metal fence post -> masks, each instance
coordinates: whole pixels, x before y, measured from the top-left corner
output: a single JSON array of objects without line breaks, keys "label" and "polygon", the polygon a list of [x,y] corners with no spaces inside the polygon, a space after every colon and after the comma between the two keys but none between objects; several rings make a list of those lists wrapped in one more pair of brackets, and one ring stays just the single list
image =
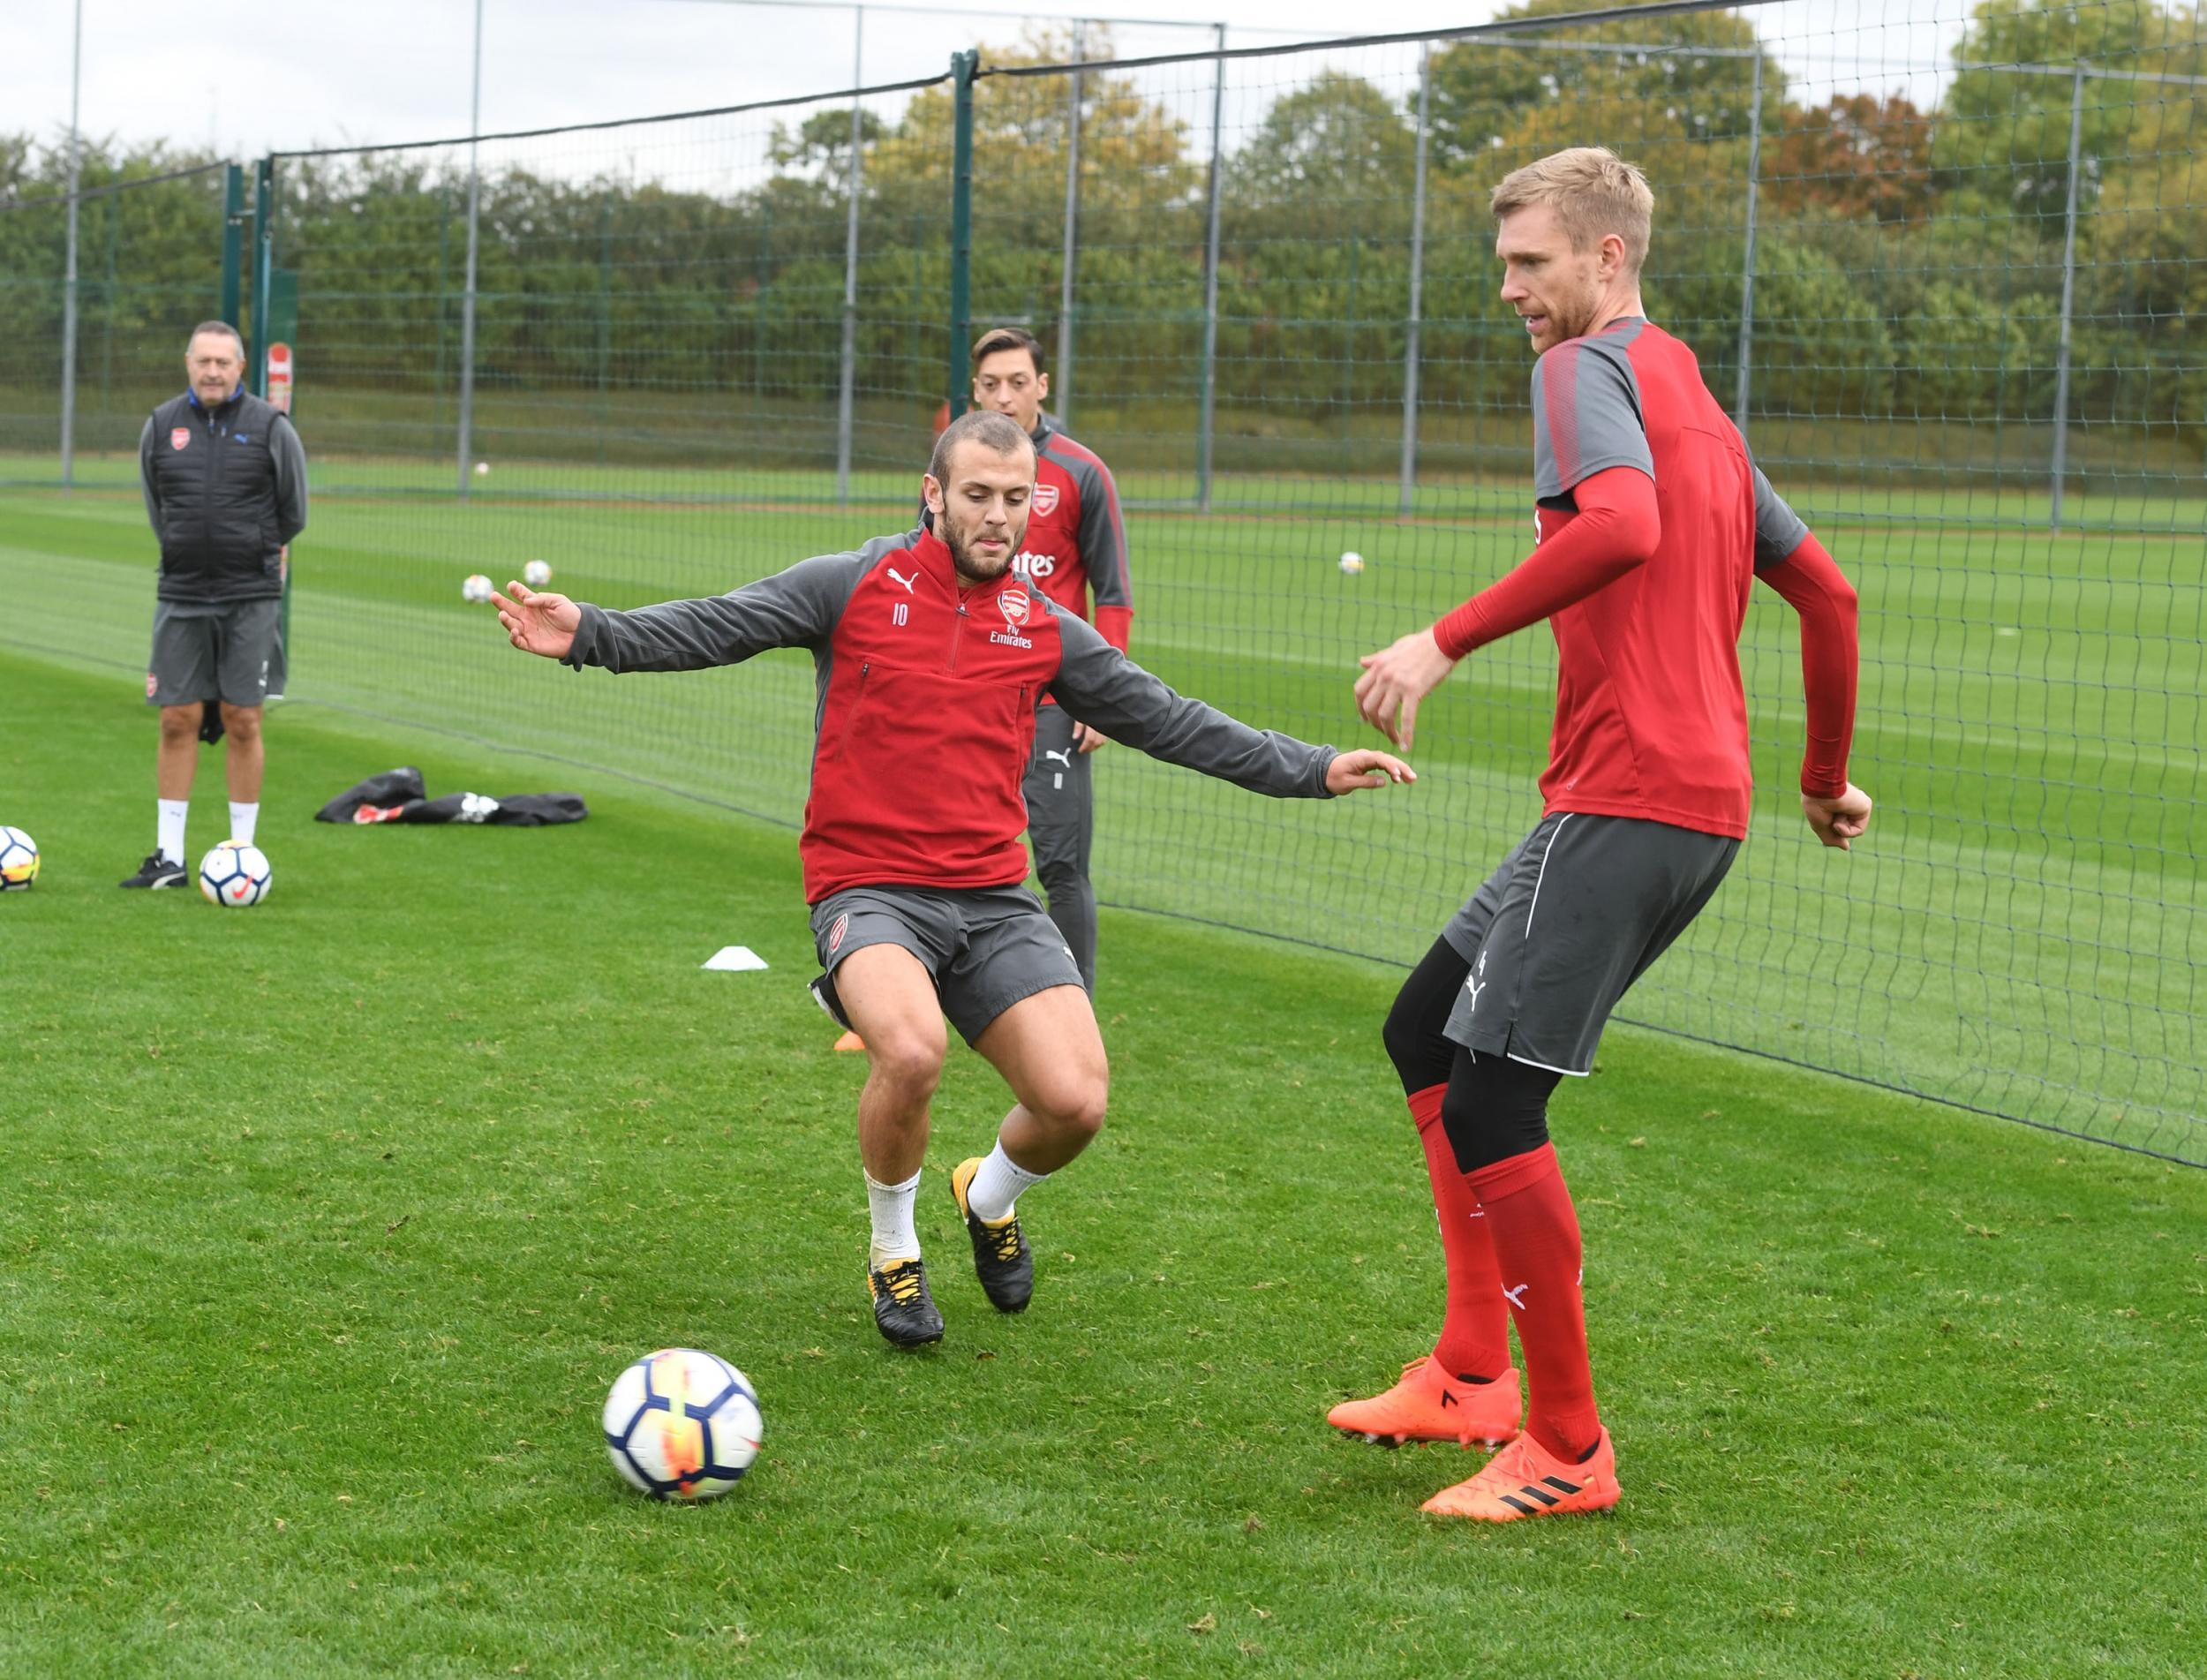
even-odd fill
[{"label": "metal fence post", "polygon": [[1429,41],[1421,49],[1410,265],[1398,512],[1406,516],[1412,511],[1416,476],[1422,295],[1422,267],[1427,185],[1431,47]]},{"label": "metal fence post", "polygon": [[602,467],[607,460],[606,417],[610,388],[611,327],[611,282],[613,240],[613,198],[610,191],[601,189],[599,252],[596,316],[597,400],[595,417],[598,462]]},{"label": "metal fence post", "polygon": [[1743,267],[1742,317],[1738,343],[1735,421],[1744,439],[1748,429],[1751,393],[1753,293],[1758,222],[1759,148],[1763,93],[1763,57],[1759,49],[1754,58],[1748,156]]},{"label": "metal fence post", "polygon": [[2062,524],[2071,376],[2072,327],[2079,184],[2081,170],[2081,128],[2086,67],[2080,64],[2074,73],[2068,151],[2068,177],[2051,473],[2051,528],[2059,531]]},{"label": "metal fence post", "polygon": [[76,365],[78,312],[79,205],[81,146],[79,126],[79,93],[80,81],[82,4],[79,0],[75,9],[71,121],[69,131],[69,160],[60,411],[61,484],[65,490],[73,485]]},{"label": "metal fence post", "polygon": [[471,493],[478,252],[479,190],[480,179],[478,150],[482,55],[482,0],[476,0],[470,157],[456,438],[457,494],[464,501]]},{"label": "metal fence post", "polygon": [[951,240],[950,335],[947,365],[947,403],[953,420],[966,411],[971,382],[967,371],[967,347],[970,335],[970,293],[973,87],[979,54],[975,50],[953,52],[951,62],[954,94],[953,169]]},{"label": "metal fence post", "polygon": [[1217,335],[1217,303],[1219,282],[1223,117],[1226,25],[1216,25],[1216,64],[1208,199],[1208,222],[1204,275],[1205,296],[1201,380],[1201,412],[1198,447],[1197,505],[1201,510],[1209,510],[1212,493],[1215,411],[1215,366]]},{"label": "metal fence post", "polygon": [[[1057,350],[1057,373],[1051,395],[1061,423],[1070,425],[1074,335],[1075,278],[1080,189],[1080,156],[1084,79],[1077,67],[1070,74],[1068,119],[1068,147],[1065,200],[1060,304]],[[1085,57],[1084,22],[1076,19],[1072,33],[1072,58],[1076,65]]]},{"label": "metal fence post", "polygon": [[266,353],[270,336],[267,328],[273,287],[273,257],[275,177],[275,158],[271,155],[260,159],[256,166],[254,222],[254,255],[251,297],[251,348],[247,360],[247,386],[253,396],[266,397]]},{"label": "metal fence post", "polygon": [[243,273],[243,225],[245,218],[244,172],[240,165],[230,163],[225,171],[221,318],[234,328],[239,328]]},{"label": "metal fence post", "polygon": [[[859,222],[862,160],[862,106],[855,92],[851,104],[844,289],[839,390],[836,480],[838,506],[848,506],[854,439],[855,341],[858,288]],[[854,6],[854,90],[862,85],[862,6]]]}]

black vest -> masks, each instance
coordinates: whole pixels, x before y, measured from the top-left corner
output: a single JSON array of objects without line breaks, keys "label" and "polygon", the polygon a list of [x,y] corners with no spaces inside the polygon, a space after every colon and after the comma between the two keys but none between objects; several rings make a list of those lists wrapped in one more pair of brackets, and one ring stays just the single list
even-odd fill
[{"label": "black vest", "polygon": [[270,435],[281,415],[265,401],[243,391],[209,411],[186,392],[154,411],[150,466],[161,508],[162,572],[157,595],[166,600],[220,603],[281,597],[282,590],[276,474]]}]

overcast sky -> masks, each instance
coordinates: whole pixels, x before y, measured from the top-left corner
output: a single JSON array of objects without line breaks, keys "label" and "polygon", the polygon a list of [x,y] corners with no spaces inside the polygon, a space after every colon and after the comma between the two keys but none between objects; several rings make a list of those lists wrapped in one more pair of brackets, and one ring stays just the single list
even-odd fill
[{"label": "overcast sky", "polygon": [[[436,138],[468,132],[473,0],[83,0],[82,125],[87,134],[132,142],[161,139],[245,159],[273,148]],[[850,86],[853,41],[850,9],[725,4],[723,0],[486,0],[482,132],[712,107]],[[1499,0],[1122,0],[1125,11],[1159,18],[1184,12],[1225,20],[1232,46],[1482,22],[1503,7]],[[1787,0],[1753,13],[1766,36],[1853,58],[1924,63],[1953,40],[1968,0]],[[0,126],[58,143],[69,125],[73,0],[0,0]],[[1074,16],[1080,0],[1021,15],[1008,1],[970,15],[916,16],[874,6],[865,14],[863,72],[869,84],[937,73],[954,45],[1017,39],[1021,21]],[[1120,57],[1187,49],[1204,39],[1191,29],[1122,24],[1115,30]]]}]

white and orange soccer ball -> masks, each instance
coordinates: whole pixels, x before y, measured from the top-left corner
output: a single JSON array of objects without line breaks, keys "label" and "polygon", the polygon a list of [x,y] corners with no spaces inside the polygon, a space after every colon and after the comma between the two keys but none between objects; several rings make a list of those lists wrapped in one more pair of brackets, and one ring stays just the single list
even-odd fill
[{"label": "white and orange soccer ball", "polygon": [[272,887],[272,870],[267,857],[255,846],[230,840],[209,850],[203,858],[199,873],[200,891],[209,901],[229,908],[248,908],[265,900]]},{"label": "white and orange soccer ball", "polygon": [[756,1392],[742,1372],[716,1355],[693,1349],[670,1348],[647,1354],[626,1368],[614,1384],[605,1407],[603,1425],[607,1450],[618,1473],[632,1486],[657,1498],[701,1502],[727,1493],[745,1475],[761,1449],[763,1422]]},{"label": "white and orange soccer ball", "polygon": [[29,889],[35,882],[40,870],[41,857],[36,843],[27,832],[17,827],[0,825],[0,892]]},{"label": "white and orange soccer ball", "polygon": [[551,583],[554,574],[550,564],[540,559],[531,559],[526,562],[523,573],[523,580],[528,587],[533,590],[542,590]]},{"label": "white and orange soccer ball", "polygon": [[462,588],[463,599],[468,602],[479,604],[490,601],[495,592],[492,579],[486,575],[478,573],[469,575],[463,581]]}]

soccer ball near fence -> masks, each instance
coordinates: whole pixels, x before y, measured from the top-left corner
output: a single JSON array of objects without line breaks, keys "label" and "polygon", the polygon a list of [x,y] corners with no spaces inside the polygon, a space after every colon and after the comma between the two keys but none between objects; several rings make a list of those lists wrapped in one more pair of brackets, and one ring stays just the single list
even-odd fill
[{"label": "soccer ball near fence", "polygon": [[229,908],[245,908],[260,903],[267,896],[272,885],[272,870],[267,856],[256,847],[232,841],[217,846],[206,854],[200,868],[200,884],[203,895],[212,902]]},{"label": "soccer ball near fence", "polygon": [[494,587],[491,579],[484,574],[470,574],[463,581],[462,592],[464,600],[472,603],[488,602],[494,595]]},{"label": "soccer ball near fence", "polygon": [[0,826],[0,891],[26,890],[34,885],[39,873],[41,860],[37,844],[26,832],[14,826]]},{"label": "soccer ball near fence", "polygon": [[523,574],[524,582],[531,589],[541,590],[551,583],[554,570],[547,562],[540,559],[533,559],[525,563]]},{"label": "soccer ball near fence", "polygon": [[633,1363],[616,1379],[605,1406],[603,1427],[608,1452],[617,1471],[629,1484],[658,1498],[700,1501],[726,1494],[746,1473],[762,1445],[763,1423],[756,1393],[742,1373],[715,1355],[693,1349],[674,1348],[652,1352]]}]

